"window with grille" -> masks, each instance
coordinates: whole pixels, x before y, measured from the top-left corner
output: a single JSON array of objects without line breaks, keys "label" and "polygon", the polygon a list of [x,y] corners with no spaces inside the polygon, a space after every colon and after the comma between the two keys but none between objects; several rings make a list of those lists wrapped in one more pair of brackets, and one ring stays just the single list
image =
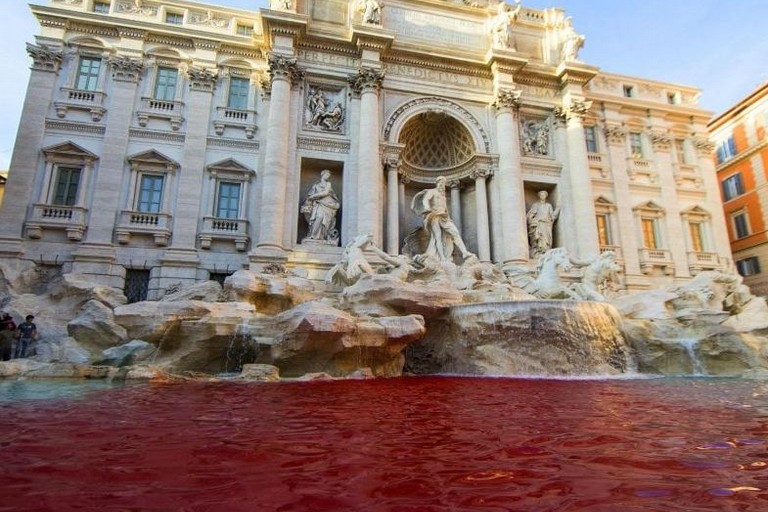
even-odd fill
[{"label": "window with grille", "polygon": [[595,126],[586,126],[585,129],[585,135],[587,151],[590,153],[598,153],[597,136],[597,131]]},{"label": "window with grille", "polygon": [[171,101],[175,99],[177,83],[178,81],[178,70],[174,68],[160,67],[157,71],[157,75],[154,98],[160,100]]},{"label": "window with grille", "polygon": [[150,279],[150,270],[132,269],[127,269],[125,278],[124,291],[128,303],[133,303],[143,301],[147,299]]},{"label": "window with grille", "polygon": [[631,154],[633,158],[643,158],[644,156],[641,134],[638,132],[630,132],[629,134],[630,148]]},{"label": "window with grille", "polygon": [[749,236],[750,233],[747,215],[746,211],[742,211],[732,215],[731,218],[736,239],[740,239]]},{"label": "window with grille", "polygon": [[96,13],[104,14],[108,14],[110,10],[110,4],[105,2],[100,2],[96,1],[98,2],[94,2],[92,11]]},{"label": "window with grille", "polygon": [[165,22],[169,24],[179,25],[183,24],[184,15],[181,13],[167,12],[165,18]]},{"label": "window with grille", "polygon": [[80,60],[75,85],[76,89],[80,90],[93,91],[97,90],[98,86],[99,77],[101,69],[102,59],[93,57],[81,57]]}]

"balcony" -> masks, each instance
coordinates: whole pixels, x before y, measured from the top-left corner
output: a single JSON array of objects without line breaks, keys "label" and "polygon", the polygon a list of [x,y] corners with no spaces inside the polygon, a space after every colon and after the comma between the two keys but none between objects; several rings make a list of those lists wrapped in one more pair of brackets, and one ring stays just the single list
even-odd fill
[{"label": "balcony", "polygon": [[69,240],[76,241],[80,241],[86,228],[86,218],[88,210],[80,206],[69,206],[42,204],[35,204],[30,218],[26,226],[27,236],[34,239],[41,239],[44,229],[55,230],[61,230],[65,231]]},{"label": "balcony", "polygon": [[674,167],[675,172],[674,176],[676,184],[679,188],[696,189],[701,189],[703,186],[703,180],[696,165],[690,164],[685,164],[677,163]]},{"label": "balcony", "polygon": [[172,216],[164,213],[160,213],[142,212],[129,210],[125,210],[121,212],[120,220],[116,230],[117,242],[124,245],[130,242],[131,236],[136,235],[148,235],[153,237],[156,245],[161,246],[166,246],[170,238],[170,227]]},{"label": "balcony", "polygon": [[106,110],[103,106],[105,95],[102,91],[98,91],[80,90],[71,88],[61,87],[61,99],[54,102],[57,117],[61,118],[65,118],[69,110],[80,110],[89,112],[93,121],[98,122],[101,120]]},{"label": "balcony", "polygon": [[150,118],[162,119],[166,120],[170,123],[172,130],[177,131],[180,129],[183,121],[183,110],[184,106],[183,102],[172,100],[162,100],[145,97],[141,98],[141,105],[137,113],[139,126],[146,127]]},{"label": "balcony", "polygon": [[244,129],[247,139],[254,139],[256,128],[255,120],[256,112],[252,110],[242,110],[225,107],[217,107],[217,114],[214,123],[214,128],[217,135],[222,136],[227,126]]},{"label": "balcony", "polygon": [[628,174],[632,182],[644,182],[648,184],[656,185],[657,181],[657,174],[652,161],[644,158],[627,158]]},{"label": "balcony", "polygon": [[204,217],[203,222],[203,227],[199,237],[202,249],[210,249],[214,240],[232,241],[239,252],[246,251],[249,239],[247,233],[248,225],[248,221],[244,219],[236,219],[213,217]]},{"label": "balcony", "polygon": [[615,257],[617,261],[619,260],[623,260],[623,256],[621,247],[613,245],[601,245],[599,249],[601,254],[608,252],[613,252]]},{"label": "balcony", "polygon": [[718,270],[721,268],[719,256],[715,253],[705,252],[688,252],[688,262],[690,271],[693,276],[703,271],[708,270]]},{"label": "balcony", "polygon": [[674,274],[675,267],[670,251],[665,249],[654,249],[644,248],[639,250],[639,254],[641,270],[645,274],[650,274],[654,268],[660,268],[666,276]]}]

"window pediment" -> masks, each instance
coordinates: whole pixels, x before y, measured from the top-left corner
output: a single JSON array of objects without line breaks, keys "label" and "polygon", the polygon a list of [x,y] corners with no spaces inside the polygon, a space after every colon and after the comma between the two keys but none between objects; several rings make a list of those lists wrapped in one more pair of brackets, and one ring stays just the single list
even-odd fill
[{"label": "window pediment", "polygon": [[651,200],[646,203],[644,203],[633,208],[633,212],[636,214],[647,217],[653,217],[657,218],[665,216],[665,209],[660,206]]},{"label": "window pediment", "polygon": [[144,169],[149,168],[155,170],[162,170],[172,172],[180,168],[180,164],[177,162],[154,150],[150,150],[128,157],[128,161],[134,169],[142,168]]},{"label": "window pediment", "polygon": [[255,174],[254,170],[236,161],[235,159],[230,158],[225,160],[209,165],[207,169],[212,178],[233,180],[240,181],[250,181]]},{"label": "window pediment", "polygon": [[95,154],[70,141],[58,144],[41,149],[47,161],[65,162],[76,162],[83,163],[96,160],[100,158]]}]

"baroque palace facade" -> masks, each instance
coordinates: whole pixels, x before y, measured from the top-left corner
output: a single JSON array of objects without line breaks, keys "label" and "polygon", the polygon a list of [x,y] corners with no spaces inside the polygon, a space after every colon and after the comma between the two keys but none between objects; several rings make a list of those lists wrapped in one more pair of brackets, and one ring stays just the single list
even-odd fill
[{"label": "baroque palace facade", "polygon": [[[0,218],[0,259],[5,265],[29,261],[87,275],[104,284],[128,290],[132,299],[157,298],[174,284],[222,278],[236,270],[280,263],[318,280],[341,258],[344,245],[365,232],[389,254],[396,254],[423,221],[411,208],[413,197],[445,176],[450,213],[468,248],[482,260],[510,266],[531,263],[525,214],[543,190],[559,212],[552,237],[554,247],[565,247],[573,258],[589,259],[604,251],[615,251],[629,290],[682,282],[704,269],[731,269],[732,263],[706,124],[710,114],[698,108],[696,88],[607,73],[577,58],[583,40],[561,9],[532,10],[524,6],[454,0],[388,0],[385,6],[370,0],[281,0],[260,11],[237,10],[180,0],[52,0],[46,5],[30,6],[42,29],[29,49],[32,72]],[[331,191],[322,237],[316,237],[308,197],[318,190]]]}]

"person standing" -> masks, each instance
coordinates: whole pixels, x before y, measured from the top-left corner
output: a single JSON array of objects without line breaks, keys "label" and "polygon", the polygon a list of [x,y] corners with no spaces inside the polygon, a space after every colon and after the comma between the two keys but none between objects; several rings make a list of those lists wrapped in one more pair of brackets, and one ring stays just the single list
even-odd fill
[{"label": "person standing", "polygon": [[35,317],[32,315],[27,315],[24,322],[19,325],[17,329],[17,344],[14,356],[16,358],[24,358],[28,356],[29,347],[33,341],[37,339],[38,335],[36,326],[32,321]]},{"label": "person standing", "polygon": [[2,318],[0,318],[0,360],[7,361],[11,359],[13,355],[13,340],[15,335],[16,325],[12,317],[9,313],[3,313]]}]

